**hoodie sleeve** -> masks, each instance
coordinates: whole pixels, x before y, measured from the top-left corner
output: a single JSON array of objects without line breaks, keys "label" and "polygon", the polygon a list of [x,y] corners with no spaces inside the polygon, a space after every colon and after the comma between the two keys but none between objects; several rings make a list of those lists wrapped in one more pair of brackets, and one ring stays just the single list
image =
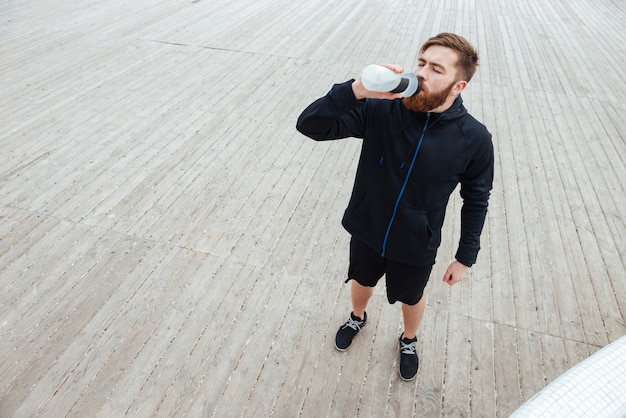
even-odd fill
[{"label": "hoodie sleeve", "polygon": [[463,264],[469,267],[475,263],[480,249],[480,236],[485,222],[490,194],[492,187],[494,171],[494,152],[490,134],[485,129],[485,134],[481,136],[477,149],[473,154],[466,170],[461,179],[461,187],[460,192],[463,202],[461,213],[461,235],[457,252],[455,258]]},{"label": "hoodie sleeve", "polygon": [[365,130],[365,118],[364,114],[365,102],[357,100],[352,89],[352,83],[354,79],[340,84],[335,84],[327,95],[315,101],[306,108],[299,117],[296,127],[299,132],[317,141],[354,137],[362,138]]}]

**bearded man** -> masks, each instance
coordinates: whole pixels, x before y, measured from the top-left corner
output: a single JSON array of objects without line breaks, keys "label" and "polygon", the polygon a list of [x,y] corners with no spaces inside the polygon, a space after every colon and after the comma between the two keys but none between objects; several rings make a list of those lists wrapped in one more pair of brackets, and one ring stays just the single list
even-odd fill
[{"label": "bearded man", "polygon": [[[399,339],[399,370],[401,378],[408,381],[414,379],[418,371],[417,334],[426,306],[424,293],[441,241],[441,230],[449,197],[459,183],[463,203],[461,211],[461,234],[455,258],[446,271],[442,280],[451,286],[463,279],[468,268],[475,263],[480,247],[480,236],[484,225],[493,178],[494,158],[491,136],[487,129],[467,112],[460,95],[474,74],[478,65],[478,52],[464,37],[450,33],[442,33],[427,40],[421,48],[415,73],[421,81],[422,89],[415,96],[403,97],[401,93],[383,93],[366,90],[360,79],[334,85],[328,94],[309,105],[299,117],[296,129],[315,140],[330,140],[350,137],[363,138],[362,147],[352,194],[342,221],[344,228],[351,234],[349,267],[346,283],[351,282],[352,313],[336,334],[335,345],[338,350],[346,351],[367,321],[366,307],[376,285],[384,274],[389,303],[401,302],[404,329]],[[393,65],[384,65],[400,75],[404,69]]]}]

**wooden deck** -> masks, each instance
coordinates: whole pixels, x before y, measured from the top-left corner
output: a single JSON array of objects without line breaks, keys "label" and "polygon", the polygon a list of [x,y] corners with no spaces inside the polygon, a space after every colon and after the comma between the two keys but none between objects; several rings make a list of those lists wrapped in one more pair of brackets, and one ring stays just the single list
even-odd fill
[{"label": "wooden deck", "polygon": [[[564,371],[626,333],[626,197],[626,87],[622,78],[626,63],[626,11],[622,2],[609,0],[416,1],[402,0],[289,1],[285,0],[195,0],[177,1],[7,0],[0,5],[0,286],[0,417],[206,417],[408,417],[505,417]],[[450,204],[442,247],[429,285],[427,315],[419,333],[420,374],[414,383],[401,382],[397,372],[397,338],[401,324],[399,305],[388,305],[379,286],[368,310],[370,322],[346,354],[333,348],[334,333],[349,313],[349,289],[345,284],[348,236],[339,225],[351,189],[359,146],[357,139],[317,144],[295,132],[295,120],[304,107],[335,83],[356,76],[367,63],[392,62],[412,68],[419,44],[441,30],[464,34],[480,49],[482,64],[464,96],[468,109],[488,126],[495,139],[497,173],[479,260],[467,279],[451,289],[440,280],[458,242],[460,197],[456,193]]]}]

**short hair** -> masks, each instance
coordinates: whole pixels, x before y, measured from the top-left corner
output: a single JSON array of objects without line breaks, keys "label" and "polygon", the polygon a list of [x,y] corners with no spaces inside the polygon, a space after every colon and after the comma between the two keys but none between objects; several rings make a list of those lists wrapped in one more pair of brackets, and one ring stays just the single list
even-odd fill
[{"label": "short hair", "polygon": [[428,39],[422,46],[420,50],[420,54],[430,47],[435,45],[449,48],[453,50],[457,53],[458,59],[456,67],[458,74],[458,80],[466,80],[468,83],[473,76],[477,68],[479,59],[477,50],[473,46],[468,40],[461,36],[453,33],[444,32]]}]

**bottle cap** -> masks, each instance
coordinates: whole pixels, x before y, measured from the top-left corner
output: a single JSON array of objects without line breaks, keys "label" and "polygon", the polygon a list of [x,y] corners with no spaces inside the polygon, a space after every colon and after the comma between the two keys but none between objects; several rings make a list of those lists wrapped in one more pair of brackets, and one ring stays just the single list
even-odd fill
[{"label": "bottle cap", "polygon": [[401,75],[401,80],[398,86],[391,92],[398,93],[402,93],[402,97],[409,97],[414,95],[418,93],[421,88],[421,80],[412,72],[406,72]]}]

